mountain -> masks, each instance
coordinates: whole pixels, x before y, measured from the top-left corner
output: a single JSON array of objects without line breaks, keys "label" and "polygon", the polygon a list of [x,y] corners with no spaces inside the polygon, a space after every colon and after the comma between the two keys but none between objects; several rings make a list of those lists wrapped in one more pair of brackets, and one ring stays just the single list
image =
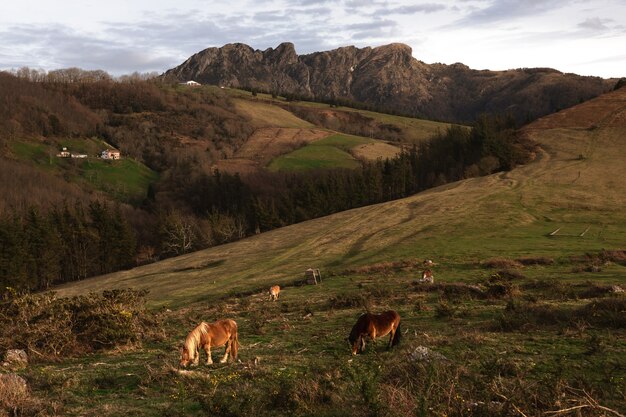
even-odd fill
[{"label": "mountain", "polygon": [[462,64],[427,64],[414,58],[410,46],[398,43],[372,48],[343,47],[328,51],[297,55],[293,43],[282,43],[276,49],[256,50],[245,44],[237,43],[206,49],[193,55],[178,67],[168,70],[163,77],[178,81],[195,80],[200,82],[230,87],[242,87],[326,99],[344,99],[365,103],[375,108],[433,119],[461,122],[475,119],[480,113],[512,111],[519,121],[527,121],[569,107],[608,91],[614,86],[615,80],[569,74],[546,68],[527,68],[502,71],[474,70]]}]

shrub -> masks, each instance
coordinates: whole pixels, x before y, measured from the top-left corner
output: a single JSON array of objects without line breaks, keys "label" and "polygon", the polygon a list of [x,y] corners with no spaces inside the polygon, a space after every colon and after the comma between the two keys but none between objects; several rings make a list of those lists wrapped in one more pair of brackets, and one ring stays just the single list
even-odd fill
[{"label": "shrub", "polygon": [[369,303],[362,294],[352,294],[340,293],[335,296],[329,298],[329,309],[336,309],[358,307],[363,307],[370,304]]},{"label": "shrub", "polygon": [[499,281],[503,281],[520,280],[526,278],[521,272],[514,270],[505,269],[501,270],[490,276],[489,281],[494,282]]},{"label": "shrub", "polygon": [[129,290],[106,291],[101,294],[90,293],[89,295],[66,298],[59,298],[53,293],[27,295],[15,298],[0,306],[0,319],[5,325],[0,328],[0,348],[21,348],[29,351],[31,357],[49,359],[75,355],[83,352],[137,343],[146,338],[159,338],[163,336],[159,320],[145,310],[145,291]]},{"label": "shrub", "polygon": [[584,320],[597,327],[620,328],[626,328],[626,297],[612,297],[599,300],[595,300],[577,310],[575,315]]},{"label": "shrub", "polygon": [[481,262],[481,265],[487,268],[508,269],[518,268],[522,268],[523,266],[519,261],[507,258],[499,257],[493,257],[495,258],[490,258]]},{"label": "shrub", "polygon": [[520,258],[515,260],[523,265],[551,265],[555,263],[554,259],[547,257],[524,257]]}]

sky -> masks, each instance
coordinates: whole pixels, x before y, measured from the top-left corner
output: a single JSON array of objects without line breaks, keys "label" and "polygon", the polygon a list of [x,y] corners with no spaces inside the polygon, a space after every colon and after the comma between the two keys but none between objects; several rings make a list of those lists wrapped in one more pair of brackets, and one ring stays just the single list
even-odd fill
[{"label": "sky", "polygon": [[0,0],[0,69],[16,69],[24,66],[47,70],[77,66],[87,70],[102,69],[113,75],[129,74],[133,72],[162,72],[178,65],[193,54],[203,49],[238,42],[263,50],[287,42],[294,43],[297,54],[303,54],[351,45],[359,47],[376,46],[397,42],[411,45],[414,57],[426,63],[463,63],[474,69],[502,70],[526,67],[550,67],[564,72],[605,77],[626,77],[626,0],[371,0],[233,0],[223,1],[179,0],[22,0],[16,1]]}]

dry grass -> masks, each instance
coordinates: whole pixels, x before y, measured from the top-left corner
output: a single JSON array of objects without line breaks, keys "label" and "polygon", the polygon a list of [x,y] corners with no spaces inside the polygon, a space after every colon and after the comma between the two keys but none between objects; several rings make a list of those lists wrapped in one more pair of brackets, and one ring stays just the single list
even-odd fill
[{"label": "dry grass", "polygon": [[312,124],[297,117],[292,113],[278,106],[272,105],[267,102],[242,99],[235,99],[234,102],[239,113],[246,115],[254,126],[259,127],[270,127],[275,126],[289,128],[309,128],[314,127]]},{"label": "dry grass", "polygon": [[391,145],[387,143],[381,142],[376,142],[367,144],[359,145],[353,148],[351,152],[355,158],[360,159],[371,160],[392,158],[396,156],[400,153],[401,149],[396,146]]},{"label": "dry grass", "polygon": [[[582,252],[597,253],[600,248],[614,250],[621,247],[626,237],[626,198],[620,179],[626,177],[626,142],[618,139],[626,133],[626,127],[600,127],[592,131],[565,129],[540,129],[536,127],[525,132],[542,146],[534,162],[509,172],[449,184],[404,199],[347,211],[265,233],[240,241],[129,270],[69,284],[58,288],[63,296],[117,287],[149,288],[149,298],[153,306],[189,304],[237,289],[267,286],[301,277],[305,268],[338,269],[399,259],[448,258],[448,262],[462,262],[468,259],[506,259],[504,264],[492,265],[500,269],[520,268],[508,253],[523,254],[527,257],[566,256]],[[556,223],[584,229],[589,223],[594,225],[584,238],[550,238],[545,235],[556,228]],[[175,273],[204,259],[225,259],[224,263],[209,270],[191,270]],[[620,101],[626,113],[626,89],[623,98],[612,96],[611,100]],[[583,161],[574,160],[581,152],[590,155]],[[436,279],[440,277],[443,264],[439,263]],[[468,272],[460,271],[467,278]]]},{"label": "dry grass", "polygon": [[264,165],[275,157],[292,151],[314,141],[321,139],[330,135],[332,133],[325,130],[308,128],[305,129],[297,128],[268,127],[257,129],[254,133],[236,153],[236,158],[240,158],[252,160]]},{"label": "dry grass", "polygon": [[522,263],[517,260],[507,258],[499,257],[491,258],[485,260],[480,263],[483,266],[487,268],[502,269],[510,269],[521,268],[523,267]]}]

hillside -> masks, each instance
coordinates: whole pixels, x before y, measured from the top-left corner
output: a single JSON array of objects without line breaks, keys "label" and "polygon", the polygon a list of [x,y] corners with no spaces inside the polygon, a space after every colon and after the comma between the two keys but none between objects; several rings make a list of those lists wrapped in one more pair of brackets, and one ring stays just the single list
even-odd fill
[{"label": "hillside", "polygon": [[[315,266],[327,271],[338,271],[350,267],[396,259],[433,257],[441,260],[443,275],[453,264],[498,256],[562,256],[620,246],[626,236],[626,219],[623,209],[626,197],[619,183],[626,169],[623,159],[626,143],[622,140],[626,126],[626,89],[622,89],[538,121],[523,130],[542,147],[534,162],[510,172],[462,181],[427,191],[405,199],[349,211],[277,230],[240,241],[146,266],[58,288],[61,294],[68,295],[119,286],[149,289],[153,305],[179,305],[220,296],[225,293],[261,288],[273,282],[293,282],[307,267]],[[582,233],[588,226],[590,230],[581,238],[551,238],[546,235],[559,227],[565,234]],[[471,279],[472,271],[454,271],[454,279]]]},{"label": "hillside", "polygon": [[617,80],[606,80],[596,77],[585,77],[545,68],[527,68],[504,71],[474,70],[462,64],[427,64],[414,58],[410,47],[403,44],[393,44],[370,48],[343,47],[333,50],[297,56],[293,43],[282,43],[278,47],[260,51],[243,44],[236,43],[217,48],[208,48],[193,55],[180,65],[166,72],[163,78],[180,81],[194,80],[204,83],[229,87],[247,87],[269,92],[328,100],[356,101],[370,106],[436,120],[445,120],[457,123],[471,121],[484,112],[514,112],[521,123],[574,105],[612,89]]},{"label": "hillside", "polygon": [[[533,162],[509,172],[452,183],[403,199],[348,211],[268,232],[243,240],[126,271],[115,273],[55,288],[63,296],[127,287],[149,290],[148,302],[164,325],[150,324],[150,331],[163,334],[137,347],[35,364],[21,373],[32,382],[33,394],[67,413],[81,415],[277,415],[366,416],[443,415],[458,416],[563,414],[572,409],[590,416],[619,415],[624,410],[625,300],[621,291],[626,284],[626,215],[622,179],[626,173],[626,88],[537,121],[523,130],[541,145]],[[179,348],[188,332],[201,321],[213,321],[222,318],[236,319],[239,329],[239,363],[204,365],[204,352],[197,368],[179,369]],[[401,314],[402,343],[386,352],[386,341],[368,342],[364,353],[353,357],[345,340],[358,316],[365,311],[380,312],[392,308]],[[304,268],[321,267],[322,285],[302,285]],[[434,284],[419,283],[424,259],[433,259]],[[279,302],[268,301],[268,287],[278,283],[282,288]],[[132,315],[124,309],[119,317]]]}]

